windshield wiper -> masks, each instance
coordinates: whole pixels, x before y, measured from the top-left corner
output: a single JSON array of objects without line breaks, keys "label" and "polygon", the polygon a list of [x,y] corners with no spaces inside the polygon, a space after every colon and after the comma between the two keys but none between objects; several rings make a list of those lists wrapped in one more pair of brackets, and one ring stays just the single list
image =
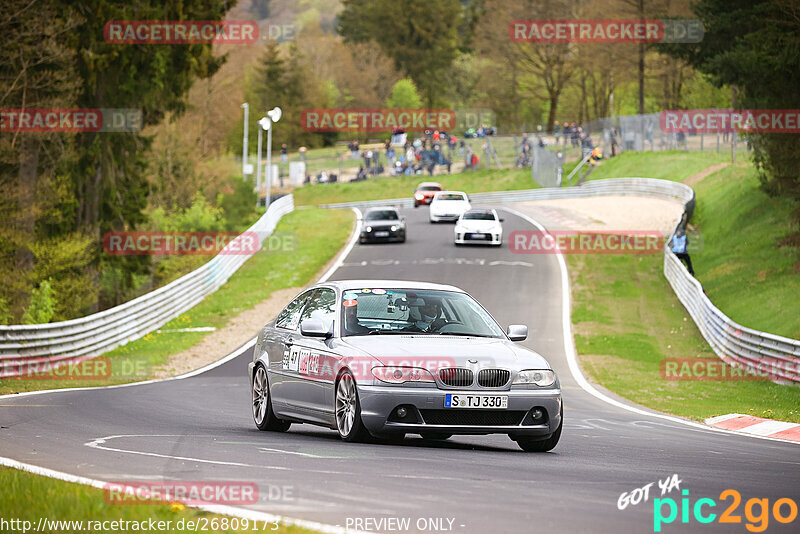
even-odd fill
[{"label": "windshield wiper", "polygon": [[493,338],[497,338],[497,336],[490,335],[486,334],[481,334],[462,332],[440,332],[436,335],[449,336],[457,336],[470,337]]},{"label": "windshield wiper", "polygon": [[368,335],[432,335],[432,333],[424,332],[420,332],[397,330],[383,330],[377,329],[379,330],[371,330]]}]

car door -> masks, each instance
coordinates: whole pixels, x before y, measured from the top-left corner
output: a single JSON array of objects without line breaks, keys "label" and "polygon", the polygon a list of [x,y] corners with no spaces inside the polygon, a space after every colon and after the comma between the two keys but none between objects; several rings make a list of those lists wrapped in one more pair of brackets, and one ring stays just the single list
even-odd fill
[{"label": "car door", "polygon": [[293,397],[292,390],[294,383],[292,369],[297,369],[297,362],[290,361],[291,349],[296,338],[300,336],[299,329],[300,317],[305,306],[315,290],[311,289],[302,293],[290,302],[276,318],[274,328],[268,330],[264,335],[263,346],[268,354],[269,366],[270,393],[272,397],[273,407],[278,414],[282,413],[285,406],[291,403]]},{"label": "car door", "polygon": [[[301,334],[295,340],[291,350],[290,359],[297,358],[297,382],[292,389],[293,395],[296,391],[296,407],[308,412],[307,416],[320,421],[327,421],[333,413],[332,394],[332,374],[335,367],[336,356],[329,348],[327,339],[318,337],[308,337]],[[316,290],[304,308],[300,318],[300,324],[307,319],[320,319],[333,333],[336,303],[336,292],[331,288],[322,287]]]}]

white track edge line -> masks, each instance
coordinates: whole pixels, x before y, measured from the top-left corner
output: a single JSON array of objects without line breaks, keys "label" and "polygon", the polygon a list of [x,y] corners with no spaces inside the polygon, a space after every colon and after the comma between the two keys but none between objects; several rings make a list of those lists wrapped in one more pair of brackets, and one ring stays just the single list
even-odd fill
[{"label": "white track edge line", "polygon": [[[358,531],[328,524],[253,511],[249,509],[223,505],[204,505],[191,507],[211,512],[248,519],[257,519],[269,522],[276,521],[286,525],[292,525],[331,534],[358,533]],[[204,373],[233,359],[255,345],[256,337],[253,338],[226,356],[199,369],[178,376],[117,385],[80,388],[68,388],[53,390],[43,390],[2,395],[0,399],[54,393],[76,391],[86,391],[102,389],[114,389],[184,379]],[[5,457],[0,457],[0,465],[21,470],[35,474],[65,481],[87,485],[102,489],[106,483],[101,481],[69,474],[21,462]],[[361,212],[356,208],[351,208],[356,216],[355,226],[350,240],[330,268],[316,283],[325,282],[342,264],[344,260],[351,252],[359,236],[361,224]]]},{"label": "white track edge line", "polygon": [[[562,295],[562,327],[565,351],[569,368],[573,377],[583,390],[600,400],[616,407],[641,415],[655,417],[706,431],[762,439],[784,443],[799,444],[798,442],[764,436],[760,436],[721,429],[670,415],[641,409],[618,401],[604,394],[598,390],[585,378],[579,365],[571,327],[571,306],[570,287],[567,269],[563,254],[555,253],[560,268]],[[545,227],[529,216],[506,206],[500,208],[525,220],[543,232],[547,233]]]}]

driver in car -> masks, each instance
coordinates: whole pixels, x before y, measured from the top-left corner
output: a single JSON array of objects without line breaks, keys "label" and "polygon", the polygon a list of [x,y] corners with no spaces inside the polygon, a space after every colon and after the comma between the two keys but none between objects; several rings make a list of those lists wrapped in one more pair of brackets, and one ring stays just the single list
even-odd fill
[{"label": "driver in car", "polygon": [[354,299],[344,300],[342,304],[345,312],[345,318],[344,325],[346,333],[351,335],[368,334],[371,330],[359,323],[357,313],[357,300]]},{"label": "driver in car", "polygon": [[406,331],[415,332],[436,332],[447,323],[442,314],[442,309],[440,304],[436,301],[429,299],[417,308],[419,315],[419,319],[415,320],[412,324],[403,329]]}]

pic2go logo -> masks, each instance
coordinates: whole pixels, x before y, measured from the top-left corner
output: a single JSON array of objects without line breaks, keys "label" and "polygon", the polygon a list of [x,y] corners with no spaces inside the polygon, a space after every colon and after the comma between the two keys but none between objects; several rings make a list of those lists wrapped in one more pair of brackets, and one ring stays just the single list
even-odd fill
[{"label": "pic2go logo", "polygon": [[[712,523],[718,516],[709,510],[718,504],[711,498],[700,498],[691,506],[688,490],[682,490],[682,497],[680,507],[673,498],[657,498],[653,500],[654,523],[654,532],[662,532],[662,524],[672,524],[677,518],[680,511],[681,523],[690,523],[690,511],[698,523]],[[798,517],[798,504],[790,498],[781,498],[774,501],[771,508],[769,498],[751,498],[745,503],[744,510],[745,519],[749,522],[744,525],[748,531],[757,533],[766,530],[769,524],[770,514],[778,523],[789,524]],[[735,514],[742,500],[741,494],[737,490],[725,489],[719,496],[720,501],[725,501],[731,497],[732,502],[719,517],[717,523],[727,523],[738,524],[742,523],[742,516]],[[668,515],[664,516],[665,510]]]}]

